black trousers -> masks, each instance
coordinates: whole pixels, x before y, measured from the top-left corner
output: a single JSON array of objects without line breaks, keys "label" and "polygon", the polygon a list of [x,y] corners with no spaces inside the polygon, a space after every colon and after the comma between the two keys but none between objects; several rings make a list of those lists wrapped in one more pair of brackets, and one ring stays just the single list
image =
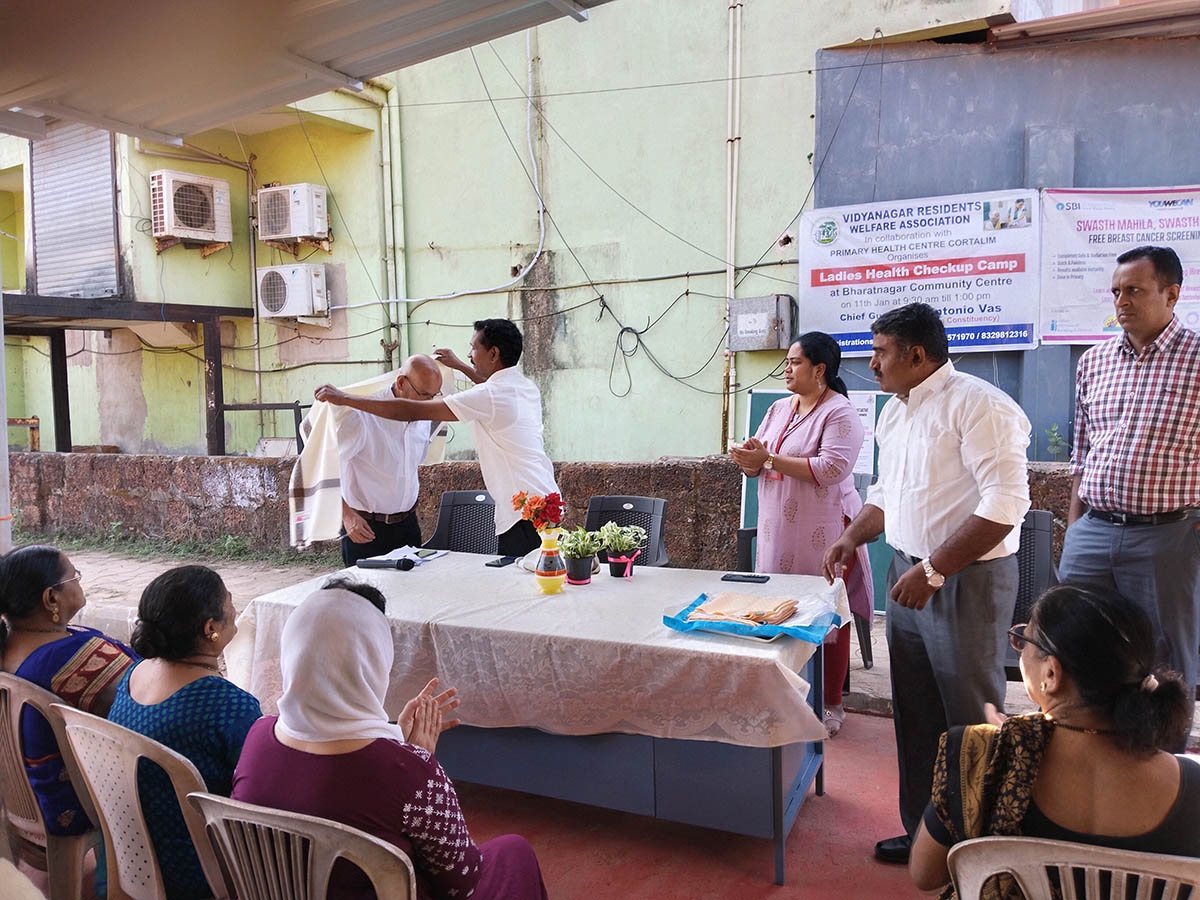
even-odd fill
[{"label": "black trousers", "polygon": [[364,543],[353,543],[343,531],[341,547],[343,561],[346,567],[353,567],[358,559],[381,555],[403,546],[419,547],[422,542],[419,520],[414,512],[402,521],[390,524],[368,519],[367,523],[375,534],[374,540]]},{"label": "black trousers", "polygon": [[541,546],[541,540],[531,522],[527,520],[520,520],[509,530],[498,536],[498,551],[503,556],[522,556]]}]

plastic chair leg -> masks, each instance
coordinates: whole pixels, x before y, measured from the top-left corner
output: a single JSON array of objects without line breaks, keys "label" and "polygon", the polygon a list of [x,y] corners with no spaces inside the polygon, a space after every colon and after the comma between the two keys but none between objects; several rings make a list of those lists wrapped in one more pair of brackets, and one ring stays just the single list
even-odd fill
[{"label": "plastic chair leg", "polygon": [[87,850],[95,844],[95,831],[87,834],[74,836],[61,836],[47,835],[47,868],[49,896],[50,900],[78,900],[82,895],[83,865]]}]

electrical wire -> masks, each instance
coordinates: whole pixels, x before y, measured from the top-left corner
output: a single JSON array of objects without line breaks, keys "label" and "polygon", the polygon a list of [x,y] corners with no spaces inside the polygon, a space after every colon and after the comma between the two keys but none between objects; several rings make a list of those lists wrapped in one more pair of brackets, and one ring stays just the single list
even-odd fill
[{"label": "electrical wire", "polygon": [[[533,146],[533,100],[528,99],[526,113],[526,142],[533,174],[526,170],[520,154],[507,131],[495,103],[491,104],[492,111],[506,139],[525,171],[538,201],[539,239],[537,249],[527,264],[509,281],[491,288],[454,291],[429,297],[404,299],[405,303],[412,304],[408,309],[409,314],[423,303],[433,300],[452,299],[464,296],[504,291],[521,282],[541,257],[545,245],[546,229],[545,225],[547,213],[540,185],[540,174]],[[533,59],[530,32],[526,31],[526,48],[528,61],[527,78],[527,92],[532,95],[533,83]],[[491,94],[479,65],[473,49],[470,53],[483,90],[490,100]],[[349,309],[368,304],[348,304],[340,306],[332,306],[331,309]]]}]

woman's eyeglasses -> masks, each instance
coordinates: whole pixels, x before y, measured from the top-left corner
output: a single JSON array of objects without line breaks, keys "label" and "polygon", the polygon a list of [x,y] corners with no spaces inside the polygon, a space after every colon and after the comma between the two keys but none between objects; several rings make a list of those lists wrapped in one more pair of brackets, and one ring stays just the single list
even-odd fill
[{"label": "woman's eyeglasses", "polygon": [[1025,635],[1029,623],[1022,623],[1015,625],[1007,631],[1009,638],[1010,644],[1018,653],[1022,652],[1026,643],[1031,644],[1047,655],[1055,655],[1054,651],[1047,645]]},{"label": "woman's eyeglasses", "polygon": [[77,568],[74,569],[75,574],[71,577],[50,585],[52,588],[64,585],[73,581],[80,582],[82,577],[82,572]]}]

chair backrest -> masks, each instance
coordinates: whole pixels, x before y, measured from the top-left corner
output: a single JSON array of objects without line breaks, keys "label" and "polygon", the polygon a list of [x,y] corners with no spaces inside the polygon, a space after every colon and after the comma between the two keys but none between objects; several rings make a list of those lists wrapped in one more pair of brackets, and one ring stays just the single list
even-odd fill
[{"label": "chair backrest", "polygon": [[297,900],[319,900],[326,896],[333,863],[344,858],[358,867],[373,882],[376,896],[393,900],[416,899],[416,881],[411,861],[401,849],[358,829],[322,818],[261,807],[199,791],[188,797],[204,818],[207,828],[228,872],[239,900],[277,900],[282,897]]},{"label": "chair backrest", "polygon": [[1026,898],[1038,898],[1060,895],[1066,900],[1122,900],[1126,898],[1176,900],[1200,897],[1200,861],[1194,858],[1119,850],[1091,845],[1026,837],[984,837],[959,843],[950,849],[947,864],[960,900],[978,900],[985,882],[998,873],[1010,873]]},{"label": "chair backrest", "polygon": [[589,500],[585,523],[587,530],[597,530],[604,524],[611,521],[621,526],[638,525],[647,531],[647,540],[641,548],[641,555],[636,559],[639,565],[666,566],[669,562],[664,539],[664,529],[667,501],[659,498],[632,496],[594,496]]},{"label": "chair backrest", "polygon": [[[1034,603],[1051,585],[1054,577],[1053,572],[1052,539],[1053,515],[1050,511],[1031,509],[1026,514],[1021,528],[1019,549],[1017,555],[1019,574],[1018,592],[1012,625],[1027,622]],[[1019,654],[1009,646],[1005,665],[1012,668],[1018,665]]]},{"label": "chair backrest", "polygon": [[84,811],[92,822],[96,822],[95,811],[70,748],[64,739],[61,719],[51,707],[62,703],[58,696],[27,680],[11,674],[0,672],[0,783],[8,820],[21,836],[43,847],[46,843],[45,821],[25,770],[21,726],[22,712],[26,705],[32,706],[49,724],[55,733],[64,764]]},{"label": "chair backrest", "polygon": [[152,739],[107,720],[58,703],[53,708],[62,717],[65,733],[97,812],[105,841],[109,897],[154,900],[164,895],[162,876],[141,807],[137,779],[138,761],[144,758],[160,767],[167,774],[207,880],[216,897],[228,897],[226,880],[207,836],[202,819],[185,799],[189,793],[207,788],[201,776],[189,759]]},{"label": "chair backrest", "polygon": [[461,552],[492,554],[498,553],[498,540],[495,523],[495,504],[490,494],[485,490],[468,491],[447,491],[442,493],[434,535],[423,545],[429,548]]}]

